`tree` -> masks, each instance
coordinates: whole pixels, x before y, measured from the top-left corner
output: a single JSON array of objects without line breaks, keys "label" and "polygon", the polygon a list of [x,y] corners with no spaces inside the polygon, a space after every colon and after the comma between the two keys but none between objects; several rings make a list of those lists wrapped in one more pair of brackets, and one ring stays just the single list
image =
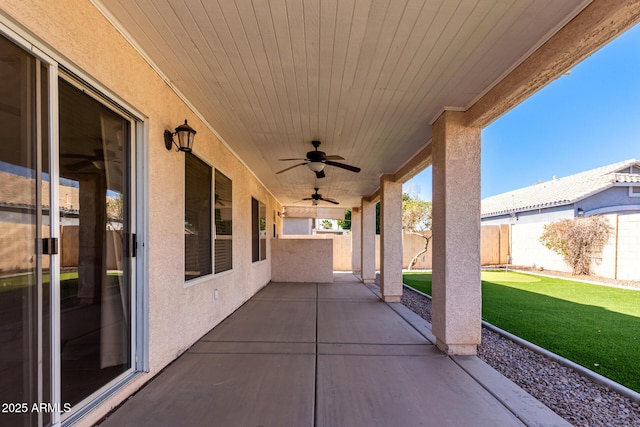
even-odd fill
[{"label": "tree", "polygon": [[351,209],[346,209],[345,212],[344,220],[338,220],[338,227],[344,230],[351,230],[351,217],[352,213]]},{"label": "tree", "polygon": [[560,220],[545,225],[543,233],[539,239],[547,248],[561,255],[566,263],[571,267],[574,275],[590,275],[592,259],[600,254],[609,237],[610,228],[606,218],[596,215],[594,216]]},{"label": "tree", "polygon": [[402,204],[402,225],[406,233],[420,236],[424,241],[424,247],[413,257],[408,266],[408,269],[411,270],[420,256],[427,252],[430,241],[432,237],[430,232],[432,217],[432,203],[429,201],[422,200],[417,197],[413,198],[408,194],[404,192]]},{"label": "tree", "polygon": [[123,230],[124,204],[123,194],[119,193],[114,196],[107,195],[106,202],[107,224],[110,229],[118,232],[122,238]]}]

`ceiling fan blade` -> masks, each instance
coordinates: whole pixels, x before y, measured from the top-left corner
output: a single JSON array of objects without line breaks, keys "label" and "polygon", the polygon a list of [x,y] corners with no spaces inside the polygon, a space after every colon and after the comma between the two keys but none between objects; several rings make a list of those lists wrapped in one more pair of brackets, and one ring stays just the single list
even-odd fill
[{"label": "ceiling fan blade", "polygon": [[286,158],[284,159],[277,159],[280,161],[290,161],[294,160],[303,161],[307,161],[307,159],[303,158]]},{"label": "ceiling fan blade", "polygon": [[83,160],[83,161],[67,165],[68,170],[80,170],[92,165],[92,161],[90,160]]},{"label": "ceiling fan blade", "polygon": [[341,163],[331,161],[327,160],[325,164],[329,165],[345,169],[357,173],[361,171],[362,170],[358,167],[353,166]]},{"label": "ceiling fan blade", "polygon": [[316,173],[316,177],[319,178],[324,178],[326,176],[324,172],[324,170],[320,171],[314,173]]},{"label": "ceiling fan blade", "polygon": [[302,201],[314,200],[313,199],[313,198],[303,198]]},{"label": "ceiling fan blade", "polygon": [[95,159],[95,156],[86,155],[76,154],[63,154],[65,153],[59,155],[62,158],[68,158],[72,159],[73,158],[90,160]]},{"label": "ceiling fan blade", "polygon": [[346,160],[346,159],[340,156],[336,155],[326,155],[325,158],[327,160]]},{"label": "ceiling fan blade", "polygon": [[331,204],[336,204],[336,205],[340,203],[336,201],[336,200],[328,198],[322,198],[324,199],[320,199],[326,202],[333,203]]},{"label": "ceiling fan blade", "polygon": [[278,174],[279,174],[294,168],[300,166],[308,164],[308,162],[303,162],[290,167],[284,169],[277,172],[275,173]]}]

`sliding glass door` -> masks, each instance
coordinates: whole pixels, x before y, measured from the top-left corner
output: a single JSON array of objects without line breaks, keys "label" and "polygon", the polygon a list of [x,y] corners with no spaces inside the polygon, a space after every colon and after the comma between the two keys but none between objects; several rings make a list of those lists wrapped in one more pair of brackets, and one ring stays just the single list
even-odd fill
[{"label": "sliding glass door", "polygon": [[131,122],[66,80],[60,79],[58,84],[59,100],[59,179],[58,187],[60,224],[60,336],[61,400],[74,406],[131,367],[131,255],[131,245],[129,155],[131,148]]},{"label": "sliding glass door", "polygon": [[92,402],[111,385],[133,369],[135,264],[136,254],[133,163],[135,120],[70,77],[58,77],[57,68],[40,60],[8,39],[0,35],[0,153],[0,405],[0,426],[44,426],[58,423]]},{"label": "sliding glass door", "polygon": [[49,162],[49,143],[46,123],[48,99],[48,69],[36,59],[6,39],[0,36],[0,126],[3,130],[0,146],[0,379],[1,426],[16,426],[46,424],[50,419],[49,414],[33,410],[33,403],[50,401],[51,368],[50,357],[51,315],[49,273],[49,258],[43,255],[43,243],[49,235],[50,182],[47,166]]}]

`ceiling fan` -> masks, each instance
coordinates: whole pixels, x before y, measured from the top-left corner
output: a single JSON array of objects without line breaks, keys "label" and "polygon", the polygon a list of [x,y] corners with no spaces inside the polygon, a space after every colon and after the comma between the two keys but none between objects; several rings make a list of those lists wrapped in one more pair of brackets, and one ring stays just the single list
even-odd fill
[{"label": "ceiling fan", "polygon": [[313,205],[318,205],[319,201],[323,201],[327,202],[338,205],[340,203],[335,200],[330,198],[325,198],[321,196],[323,195],[318,193],[319,189],[318,187],[315,187],[315,193],[313,194],[308,198],[305,198],[301,200],[306,201],[311,200]]},{"label": "ceiling fan", "polygon": [[320,141],[312,141],[312,145],[316,148],[314,151],[310,151],[306,153],[306,159],[298,158],[278,159],[282,161],[302,160],[303,162],[276,172],[276,174],[279,174],[299,166],[306,165],[315,173],[317,178],[321,178],[325,177],[324,169],[326,165],[334,166],[354,172],[359,173],[361,168],[333,161],[335,160],[345,160],[343,157],[335,155],[326,155],[326,153],[317,149],[321,143]]},{"label": "ceiling fan", "polygon": [[105,152],[101,149],[94,149],[94,155],[75,154],[61,154],[60,157],[70,159],[83,159],[75,163],[69,164],[67,166],[70,170],[79,171],[89,167],[97,168],[99,170],[104,170],[107,162],[118,163],[121,161],[113,151],[107,151],[107,156],[105,159]]}]

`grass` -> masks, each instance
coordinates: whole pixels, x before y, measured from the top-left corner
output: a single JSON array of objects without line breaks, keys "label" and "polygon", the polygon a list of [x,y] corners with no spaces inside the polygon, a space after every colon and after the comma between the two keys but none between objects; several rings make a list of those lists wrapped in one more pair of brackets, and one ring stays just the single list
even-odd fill
[{"label": "grass", "polygon": [[[0,278],[0,292],[5,291],[9,291],[35,285],[36,281],[35,273],[27,273],[25,274],[19,274]],[[75,272],[60,272],[60,282],[72,281],[78,278],[78,273],[74,271]],[[46,285],[50,281],[48,273],[43,273],[43,281]]]},{"label": "grass", "polygon": [[[607,287],[513,272],[495,271],[482,271],[482,306],[483,320],[624,385],[640,393],[640,298],[640,291]],[[431,273],[406,273],[403,277],[406,284],[431,296]]]},{"label": "grass", "polygon": [[[34,273],[28,273],[24,274],[19,274],[0,278],[0,293],[5,292],[23,289],[31,286],[35,286],[36,280]],[[60,273],[60,287],[61,299],[77,295],[78,285],[78,271],[67,271]],[[116,286],[121,273],[107,272],[108,282],[108,286]],[[49,285],[50,275],[46,272],[43,276],[43,282],[46,288]]]}]

